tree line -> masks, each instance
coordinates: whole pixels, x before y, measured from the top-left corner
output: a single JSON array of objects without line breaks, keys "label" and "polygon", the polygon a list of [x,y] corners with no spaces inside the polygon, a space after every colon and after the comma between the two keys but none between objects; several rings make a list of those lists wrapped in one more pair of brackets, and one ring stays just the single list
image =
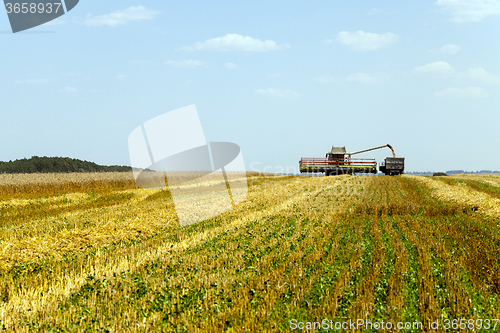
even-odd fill
[{"label": "tree line", "polygon": [[111,166],[107,166],[99,165],[93,162],[86,161],[65,157],[43,157],[34,156],[28,159],[25,158],[13,161],[5,162],[0,161],[0,173],[58,173],[81,172],[123,172],[133,170],[128,166],[119,166],[115,165]]}]

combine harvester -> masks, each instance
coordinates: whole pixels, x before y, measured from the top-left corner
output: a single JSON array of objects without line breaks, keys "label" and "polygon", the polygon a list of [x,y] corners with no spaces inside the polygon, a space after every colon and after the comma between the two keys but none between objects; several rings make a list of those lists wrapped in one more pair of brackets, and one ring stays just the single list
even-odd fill
[{"label": "combine harvester", "polygon": [[357,151],[351,153],[347,153],[345,147],[332,147],[331,151],[326,154],[325,158],[301,158],[299,162],[300,173],[325,173],[325,176],[347,174],[363,173],[368,174],[377,174],[377,162],[373,159],[354,159],[350,156],[357,154],[383,148],[387,147],[391,149],[393,157],[387,157],[380,165],[379,170],[386,175],[399,175],[404,173],[404,158],[397,158],[395,152],[391,145],[387,145],[379,146]]}]

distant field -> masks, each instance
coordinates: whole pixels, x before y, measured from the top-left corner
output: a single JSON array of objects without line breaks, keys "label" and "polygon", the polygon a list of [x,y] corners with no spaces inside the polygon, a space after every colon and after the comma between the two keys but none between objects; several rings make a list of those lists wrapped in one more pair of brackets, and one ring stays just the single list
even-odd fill
[{"label": "distant field", "polygon": [[[169,191],[139,189],[135,184],[131,173],[88,173],[83,174],[62,174],[0,175],[0,327],[7,331],[116,332],[126,331],[207,332],[232,331],[236,332],[291,331],[291,323],[321,321],[325,318],[337,322],[360,319],[381,322],[423,322],[459,318],[474,319],[474,325],[500,317],[500,176],[474,175],[446,177],[388,176],[305,177],[248,175],[248,198],[234,209],[215,218],[183,228],[179,226]],[[405,331],[421,332],[416,328]]]}]

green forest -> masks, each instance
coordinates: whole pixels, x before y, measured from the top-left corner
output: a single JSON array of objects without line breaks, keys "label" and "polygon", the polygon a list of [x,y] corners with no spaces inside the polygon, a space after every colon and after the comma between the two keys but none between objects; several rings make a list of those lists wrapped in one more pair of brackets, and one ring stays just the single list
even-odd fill
[{"label": "green forest", "polygon": [[0,173],[58,173],[81,172],[123,172],[133,170],[128,166],[119,166],[115,165],[111,166],[107,166],[99,165],[93,162],[86,161],[65,157],[43,157],[34,156],[28,159],[25,158],[13,161],[5,162],[0,161]]}]

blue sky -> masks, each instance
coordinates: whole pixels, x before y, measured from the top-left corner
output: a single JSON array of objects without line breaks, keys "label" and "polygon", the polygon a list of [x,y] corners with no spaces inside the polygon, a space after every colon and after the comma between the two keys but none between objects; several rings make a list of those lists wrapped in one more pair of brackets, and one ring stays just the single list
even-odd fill
[{"label": "blue sky", "polygon": [[[207,141],[229,141],[240,145],[248,170],[277,172],[297,170],[299,157],[323,157],[332,145],[343,146],[352,151],[388,143],[394,146],[397,154],[406,158],[406,171],[428,171],[500,169],[500,93],[500,0],[383,1],[254,1],[250,2],[218,1],[209,3],[200,1],[81,1],[72,11],[56,20],[24,32],[12,34],[6,13],[0,16],[0,115],[0,160],[5,161],[34,156],[65,156],[93,161],[100,164],[130,164],[127,143],[129,133],[142,123],[165,112],[193,104],[197,107]],[[386,149],[357,156],[381,160],[391,153]]]}]

